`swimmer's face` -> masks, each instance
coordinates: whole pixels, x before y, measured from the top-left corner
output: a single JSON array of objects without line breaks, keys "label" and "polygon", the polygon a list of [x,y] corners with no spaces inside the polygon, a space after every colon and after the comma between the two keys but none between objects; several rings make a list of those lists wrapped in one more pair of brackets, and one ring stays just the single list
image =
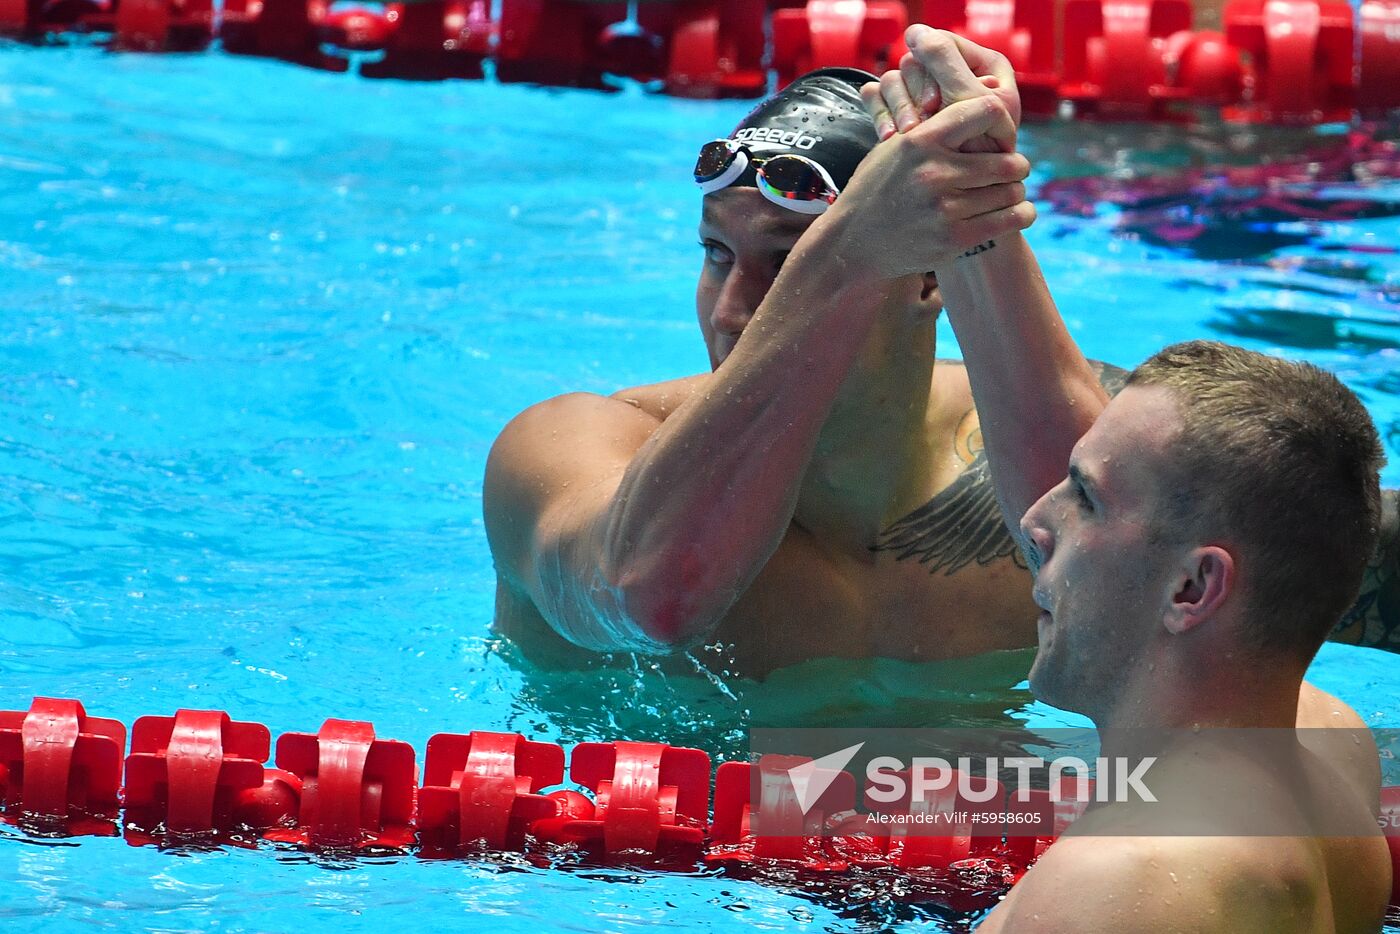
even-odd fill
[{"label": "swimmer's face", "polygon": [[1164,636],[1162,622],[1176,587],[1176,552],[1158,536],[1173,459],[1172,446],[1184,428],[1177,405],[1168,390],[1158,387],[1129,387],[1113,400],[1072,451],[1067,478],[1037,501],[1021,520],[1021,532],[1033,544],[1040,561],[1033,594],[1042,611],[1038,625],[1038,652],[1029,677],[1034,694],[1047,703],[1084,713],[1100,721],[1113,713],[1116,691],[1135,673],[1154,665],[1156,641]]},{"label": "swimmer's face", "polygon": [[705,195],[698,236],[705,254],[696,294],[697,315],[713,369],[717,367],[730,353],[775,279],[790,251],[815,218],[770,204],[755,188],[733,187]]}]

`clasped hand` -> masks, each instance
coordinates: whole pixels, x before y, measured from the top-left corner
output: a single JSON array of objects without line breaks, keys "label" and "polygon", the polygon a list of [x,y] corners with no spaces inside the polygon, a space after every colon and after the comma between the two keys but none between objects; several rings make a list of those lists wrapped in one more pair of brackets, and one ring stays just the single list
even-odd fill
[{"label": "clasped hand", "polygon": [[905,35],[911,50],[894,69],[861,90],[882,141],[864,161],[832,211],[858,243],[866,244],[874,271],[892,278],[932,270],[978,244],[1031,226],[1036,208],[1025,199],[1029,162],[1015,150],[1020,104],[1013,68],[1004,56],[947,32],[915,24]]}]

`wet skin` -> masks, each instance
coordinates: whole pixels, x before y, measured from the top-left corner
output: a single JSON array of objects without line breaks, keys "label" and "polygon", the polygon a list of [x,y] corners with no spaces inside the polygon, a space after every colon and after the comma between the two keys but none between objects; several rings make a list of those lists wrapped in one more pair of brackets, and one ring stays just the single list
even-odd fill
[{"label": "wet skin", "polygon": [[[913,284],[911,293],[889,308],[890,325],[872,332],[846,379],[803,478],[787,532],[750,587],[739,595],[707,641],[728,643],[732,670],[755,675],[811,658],[877,656],[919,661],[950,658],[1035,644],[1035,609],[1030,598],[1030,579],[997,513],[980,448],[980,434],[964,367],[959,362],[933,361],[937,294]],[[753,189],[732,189],[706,197],[699,236],[704,256],[696,297],[698,323],[714,368],[719,368],[742,339],[764,339],[747,333],[750,321],[798,239],[813,220],[768,204]],[[590,398],[595,432],[625,422],[643,444],[647,429],[633,429],[643,418],[654,430],[691,397],[710,391],[718,376],[708,373]],[[496,629],[516,640],[534,661],[554,665],[578,665],[591,654],[558,636],[525,593],[503,573],[498,585]],[[972,546],[956,541],[959,532],[974,528],[982,531]],[[947,507],[941,517],[916,517],[930,503]],[[898,551],[889,546],[891,528],[904,529]],[[562,414],[550,430],[568,431],[568,416]],[[744,479],[732,481],[733,496],[744,497]]]}]

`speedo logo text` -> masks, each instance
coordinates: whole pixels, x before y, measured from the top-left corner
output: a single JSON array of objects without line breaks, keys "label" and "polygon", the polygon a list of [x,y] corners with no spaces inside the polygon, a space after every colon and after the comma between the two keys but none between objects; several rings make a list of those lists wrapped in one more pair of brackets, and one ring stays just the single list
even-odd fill
[{"label": "speedo logo text", "polygon": [[801,150],[811,150],[822,138],[808,135],[796,130],[783,130],[779,128],[766,127],[754,128],[741,128],[735,136],[736,140],[746,143],[757,143],[762,142],[775,143]]}]

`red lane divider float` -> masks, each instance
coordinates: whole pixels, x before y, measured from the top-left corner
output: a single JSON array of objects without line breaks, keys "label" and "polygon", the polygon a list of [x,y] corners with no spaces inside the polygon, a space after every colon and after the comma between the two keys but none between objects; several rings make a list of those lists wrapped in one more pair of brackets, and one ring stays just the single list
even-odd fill
[{"label": "red lane divider float", "polygon": [[652,743],[618,742],[614,743],[580,743],[574,747],[570,760],[570,774],[574,781],[594,791],[595,812],[590,818],[567,822],[560,827],[557,842],[575,842],[601,848],[607,854],[634,852],[661,854],[692,847],[698,852],[705,840],[709,813],[710,759],[703,751]]},{"label": "red lane divider float", "polygon": [[437,734],[428,741],[423,788],[419,790],[417,824],[423,846],[445,853],[473,845],[499,850],[518,850],[524,847],[526,835],[534,823],[559,816],[559,803],[539,791],[563,782],[565,757],[561,746],[529,741],[518,735],[478,731],[468,734]]},{"label": "red lane divider float", "polygon": [[[713,820],[710,814],[710,757],[700,750],[643,742],[579,743],[568,758],[568,777],[593,793],[545,789],[564,782],[566,756],[562,747],[501,733],[438,734],[429,739],[422,788],[410,744],[377,738],[371,723],[328,719],[317,733],[284,733],[275,744],[276,769],[264,765],[273,746],[266,726],[233,720],[223,711],[180,710],[172,717],[141,717],[133,726],[129,756],[123,723],[87,715],[80,702],[39,697],[27,711],[0,711],[0,820],[43,834],[114,836],[123,807],[125,839],[134,845],[210,842],[255,847],[259,839],[334,852],[404,852],[418,846],[421,857],[440,858],[483,851],[528,851],[537,844],[568,845],[610,858],[662,866],[678,857],[720,866],[780,865],[817,873],[838,873],[853,868],[898,869],[921,891],[960,911],[991,906],[1081,813],[1095,792],[1092,780],[1070,776],[1025,801],[1011,800],[997,779],[955,774],[942,790],[915,802],[909,773],[898,773],[903,791],[893,800],[874,784],[864,789],[865,814],[855,811],[857,786],[850,772],[826,770],[808,758],[768,755],[756,763],[724,762],[716,772]],[[1400,894],[1400,788],[1382,789],[1381,821],[1390,847]],[[919,826],[948,828],[936,835],[916,833]]]},{"label": "red lane divider float", "polygon": [[1054,4],[1031,0],[923,0],[921,20],[955,32],[979,44],[1004,53],[1015,68],[1024,113],[1053,114],[1059,105],[1061,76],[1056,45],[1056,8]]},{"label": "red lane divider float", "polygon": [[894,0],[810,0],[804,8],[775,10],[772,17],[773,50],[772,65],[777,70],[780,84],[786,84],[801,74],[823,67],[852,66],[876,73],[895,67],[907,50],[902,36],[909,23],[904,3]]},{"label": "red lane divider float", "polygon": [[1378,115],[1400,107],[1400,56],[1397,52],[1397,44],[1400,40],[1400,0],[1363,0],[1360,9],[1360,56],[1357,89],[1357,106],[1363,116]]},{"label": "red lane divider float", "polygon": [[[712,843],[704,859],[712,864],[747,863],[769,860],[796,861],[816,871],[844,871],[851,862],[827,830],[840,824],[842,816],[855,812],[855,779],[847,772],[823,776],[813,774],[812,760],[804,757],[769,755],[755,764],[728,761],[720,765],[716,772],[714,820],[710,828]],[[808,782],[830,779],[824,791],[804,810],[790,774],[792,769],[806,767]],[[758,789],[759,801],[753,801],[754,789]]]},{"label": "red lane divider float", "polygon": [[280,796],[273,792],[270,817],[263,792],[271,771],[263,767],[270,751],[270,732],[261,724],[234,722],[223,712],[181,710],[173,717],[141,717],[133,724],[130,756],[126,759],[123,795],[129,835],[143,842],[156,842],[150,828],[164,827],[172,835],[211,835],[231,840],[241,825],[265,829],[295,816],[295,798],[300,793],[293,777],[272,775],[273,782],[281,781],[288,791]]},{"label": "red lane divider float", "polygon": [[48,827],[75,835],[113,835],[116,831],[112,823],[118,814],[126,731],[119,721],[88,716],[82,705],[74,700],[35,698],[28,711],[0,711],[0,780],[6,812],[18,808]]},{"label": "red lane divider float", "polygon": [[494,27],[490,19],[490,4],[485,0],[424,0],[420,2],[388,4],[382,14],[369,7],[334,8],[326,21],[324,35],[327,44],[355,51],[384,50],[381,59],[364,63],[359,72],[366,77],[432,80],[452,78],[474,79],[483,77],[483,63],[488,56]]},{"label": "red lane divider float", "polygon": [[1076,103],[1084,112],[1138,119],[1165,118],[1163,106],[1167,101],[1190,99],[1191,89],[1167,81],[1168,40],[1179,34],[1190,35],[1192,12],[1189,0],[1126,0],[1108,4],[1095,0],[1068,0],[1064,8],[1064,82],[1060,87],[1060,97]]},{"label": "red lane divider float", "polygon": [[415,843],[413,825],[417,778],[415,752],[408,743],[376,739],[371,723],[328,719],[317,734],[286,733],[277,740],[276,765],[298,778],[301,788],[296,825],[264,831],[265,839],[316,848],[403,849]]},{"label": "red lane divider float", "polygon": [[121,0],[117,3],[113,29],[115,33],[114,43],[118,49],[133,51],[187,51],[201,49],[207,45],[214,32],[215,13],[211,0]]},{"label": "red lane divider float", "polygon": [[210,0],[0,0],[0,33],[30,38],[69,31],[111,33],[114,48],[143,51],[199,49],[218,36],[229,53],[273,57],[335,72],[357,68],[366,77],[424,80],[483,77],[490,61],[499,80],[603,88],[611,75],[652,83],[671,94],[692,97],[756,97],[767,90],[769,68],[785,83],[804,71],[824,66],[854,66],[877,72],[895,66],[906,50],[902,33],[909,22],[928,22],[1004,53],[1015,67],[1026,113],[1047,114],[1063,110],[1103,119],[1183,119],[1191,105],[1221,107],[1228,120],[1312,122],[1381,115],[1400,106],[1400,0],[1364,0],[1355,16],[1348,0],[1231,0],[1223,10],[1224,33],[1193,32],[1191,0],[1020,0],[774,0],[715,0],[659,0],[630,4],[617,0],[497,0],[434,0],[352,3],[335,0],[226,0],[218,16]]},{"label": "red lane divider float", "polygon": [[349,59],[322,50],[323,28],[329,7],[323,0],[225,0],[219,34],[225,50],[240,55],[271,57],[318,69],[339,72],[349,71]]},{"label": "red lane divider float", "polygon": [[[1235,0],[1226,7],[1224,18],[1227,42],[1249,55],[1254,63],[1248,78],[1253,88],[1253,100],[1226,113],[1236,118],[1308,123],[1349,119],[1355,98],[1353,12],[1347,0]],[[1390,46],[1390,57],[1396,57],[1397,46]]]}]

